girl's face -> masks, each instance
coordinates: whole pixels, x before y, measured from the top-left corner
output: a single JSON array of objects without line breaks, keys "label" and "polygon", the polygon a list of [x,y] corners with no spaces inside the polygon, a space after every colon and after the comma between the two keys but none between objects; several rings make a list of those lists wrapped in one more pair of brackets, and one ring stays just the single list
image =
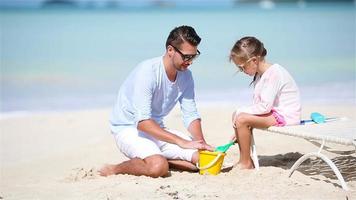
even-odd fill
[{"label": "girl's face", "polygon": [[236,59],[233,60],[236,65],[239,69],[239,70],[244,72],[246,74],[250,76],[254,76],[256,74],[258,65],[258,60],[256,56],[254,56],[246,60],[242,60]]}]

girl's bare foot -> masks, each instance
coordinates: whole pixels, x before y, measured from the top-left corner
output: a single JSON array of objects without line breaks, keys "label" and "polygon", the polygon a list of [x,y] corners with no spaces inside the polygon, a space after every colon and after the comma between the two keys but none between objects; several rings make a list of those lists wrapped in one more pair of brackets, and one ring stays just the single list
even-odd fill
[{"label": "girl's bare foot", "polygon": [[232,168],[242,169],[240,170],[249,169],[254,169],[254,166],[252,160],[248,161],[250,162],[244,163],[240,162],[240,161],[232,166],[234,167]]},{"label": "girl's bare foot", "polygon": [[245,164],[247,165],[243,164],[238,164],[235,166],[233,166],[241,170],[250,169],[254,169],[254,168],[253,164]]},{"label": "girl's bare foot", "polygon": [[116,165],[107,164],[105,165],[98,171],[99,173],[99,175],[104,176],[108,176],[117,174],[116,173]]}]

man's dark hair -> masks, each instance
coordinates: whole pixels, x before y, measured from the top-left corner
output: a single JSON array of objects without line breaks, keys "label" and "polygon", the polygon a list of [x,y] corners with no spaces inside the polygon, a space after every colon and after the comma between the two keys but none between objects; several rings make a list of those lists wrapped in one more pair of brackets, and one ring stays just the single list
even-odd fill
[{"label": "man's dark hair", "polygon": [[201,39],[197,34],[193,28],[189,26],[183,25],[184,26],[175,27],[170,33],[167,39],[166,44],[166,48],[170,45],[175,46],[173,47],[179,48],[181,44],[185,41],[194,46],[198,46],[201,40]]}]

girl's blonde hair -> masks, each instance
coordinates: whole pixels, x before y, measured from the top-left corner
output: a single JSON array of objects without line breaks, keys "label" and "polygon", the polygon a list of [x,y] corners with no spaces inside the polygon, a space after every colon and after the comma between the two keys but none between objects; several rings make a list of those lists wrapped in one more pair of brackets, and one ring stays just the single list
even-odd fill
[{"label": "girl's blonde hair", "polygon": [[[267,54],[267,50],[264,47],[263,43],[256,38],[255,37],[247,36],[248,37],[244,37],[237,41],[231,50],[230,55],[229,57],[230,61],[237,60],[247,61],[249,59],[253,57],[258,57],[262,59],[262,61]],[[257,73],[256,73],[250,85],[254,83],[257,77]]]}]

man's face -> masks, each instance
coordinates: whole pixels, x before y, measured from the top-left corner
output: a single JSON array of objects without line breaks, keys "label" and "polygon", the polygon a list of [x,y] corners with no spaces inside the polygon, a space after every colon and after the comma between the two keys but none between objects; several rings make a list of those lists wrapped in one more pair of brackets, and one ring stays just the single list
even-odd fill
[{"label": "man's face", "polygon": [[188,43],[189,42],[184,42],[179,46],[181,47],[175,47],[171,45],[169,45],[169,51],[173,51],[172,54],[173,54],[172,59],[174,68],[179,71],[183,71],[188,69],[188,68],[192,63],[193,61],[200,53],[197,48],[197,46],[194,46]]}]

